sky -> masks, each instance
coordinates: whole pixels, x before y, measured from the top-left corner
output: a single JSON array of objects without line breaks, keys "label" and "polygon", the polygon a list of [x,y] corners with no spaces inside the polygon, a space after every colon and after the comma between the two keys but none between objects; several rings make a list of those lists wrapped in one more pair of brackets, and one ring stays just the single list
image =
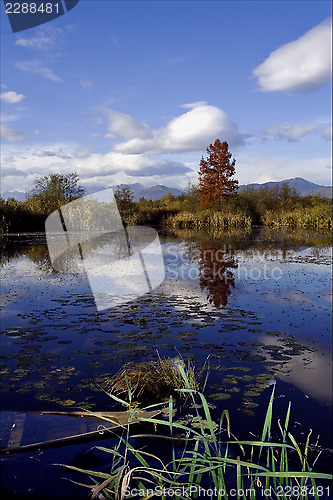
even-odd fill
[{"label": "sky", "polygon": [[29,193],[36,179],[56,172],[63,174],[77,172],[82,186],[98,190],[122,183],[129,184],[138,182],[148,186],[159,184],[184,189],[191,183],[197,183],[200,158],[207,157],[206,148],[217,139],[228,142],[230,151],[236,160],[236,176],[240,184],[259,183],[301,177],[321,185],[331,185],[331,161],[332,133],[331,110],[331,2],[327,0],[261,0],[147,1],[81,0],[75,8],[53,21],[13,34],[2,1],[1,11],[1,192],[18,191]]}]

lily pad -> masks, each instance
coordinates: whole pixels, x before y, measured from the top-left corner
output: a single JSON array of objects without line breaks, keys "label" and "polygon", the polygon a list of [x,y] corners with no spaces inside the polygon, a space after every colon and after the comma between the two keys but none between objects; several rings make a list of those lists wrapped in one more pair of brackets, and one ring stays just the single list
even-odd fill
[{"label": "lily pad", "polygon": [[211,394],[209,397],[215,400],[226,400],[230,398],[231,396],[230,394],[226,393],[214,393],[216,394]]},{"label": "lily pad", "polygon": [[62,406],[73,406],[75,403],[75,401],[70,399],[69,399],[62,401],[58,401],[58,405],[59,404]]}]

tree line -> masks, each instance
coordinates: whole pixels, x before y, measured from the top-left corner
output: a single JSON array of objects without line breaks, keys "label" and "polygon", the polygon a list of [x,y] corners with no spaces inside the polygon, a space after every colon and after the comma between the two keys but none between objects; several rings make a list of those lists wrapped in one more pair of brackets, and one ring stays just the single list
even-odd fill
[{"label": "tree line", "polygon": [[[258,188],[248,187],[238,192],[238,182],[234,177],[236,173],[235,167],[236,161],[229,150],[228,143],[217,140],[207,148],[207,157],[201,159],[198,180],[198,185],[190,184],[183,195],[175,196],[170,193],[155,201],[142,198],[138,202],[134,202],[134,193],[128,188],[117,189],[115,196],[120,214],[125,225],[142,224],[175,228],[190,228],[194,229],[211,228],[249,227],[262,224],[273,227],[308,227],[316,229],[332,230],[332,200],[318,196],[301,196],[286,183],[281,186]],[[13,198],[4,199],[0,197],[0,233],[45,231],[45,219],[56,209],[84,195],[84,190],[80,184],[77,172],[64,175],[55,173],[36,180],[32,191],[25,201],[21,202]]]},{"label": "tree line", "polygon": [[25,201],[19,201],[14,198],[10,198],[6,199],[0,198],[0,230],[2,233],[39,231],[45,231],[45,219],[55,210],[79,197],[83,196],[84,190],[79,184],[79,179],[77,173],[72,173],[64,175],[55,173],[36,180],[32,191]]}]

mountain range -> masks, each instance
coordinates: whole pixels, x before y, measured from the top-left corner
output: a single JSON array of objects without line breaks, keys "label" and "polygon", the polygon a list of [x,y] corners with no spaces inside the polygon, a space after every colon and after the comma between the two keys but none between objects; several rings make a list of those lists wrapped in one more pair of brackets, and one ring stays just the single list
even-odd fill
[{"label": "mountain range", "polygon": [[143,185],[139,183],[133,184],[121,184],[114,187],[118,189],[124,188],[128,188],[132,190],[134,194],[134,200],[138,201],[142,198],[149,200],[158,200],[163,196],[169,193],[175,196],[180,196],[185,192],[174,187],[169,187],[162,185],[157,185],[149,187]]},{"label": "mountain range", "polygon": [[[259,189],[266,186],[270,188],[277,186],[282,187],[283,183],[288,183],[289,187],[295,189],[297,193],[303,196],[319,195],[323,197],[332,198],[332,187],[317,184],[306,180],[300,177],[274,182],[272,181],[260,184],[258,183],[253,183],[239,186],[239,190],[240,192],[246,188],[251,187],[255,189]],[[162,185],[157,185],[150,187],[146,187],[138,182],[134,184],[121,184],[114,187],[119,188],[130,188],[134,193],[134,197],[135,201],[139,201],[141,197],[150,200],[157,200],[168,193],[178,196],[185,192],[175,188],[169,187]]]},{"label": "mountain range", "polygon": [[[277,186],[281,186],[285,183],[296,190],[296,192],[302,196],[319,195],[323,197],[332,198],[332,187],[320,185],[306,180],[300,177],[295,177],[295,178],[274,182],[273,181],[260,184],[258,183],[253,183],[239,186],[239,192],[250,186],[255,189],[259,189],[266,186],[270,188]],[[176,188],[159,185],[148,187],[140,183],[134,183],[132,184],[121,184],[113,187],[117,189],[128,188],[132,190],[134,194],[134,200],[139,201],[141,197],[150,200],[157,200],[169,193],[177,197],[185,192]],[[2,198],[6,199],[12,197],[19,201],[23,201],[27,198],[26,193],[19,191],[8,191],[2,194]],[[87,186],[85,189],[85,194],[90,194],[96,191],[96,188]]]},{"label": "mountain range", "polygon": [[239,185],[239,192],[246,188],[251,187],[255,189],[259,189],[266,186],[269,188],[273,188],[277,186],[281,186],[286,182],[290,188],[294,188],[299,195],[304,196],[308,196],[319,195],[323,197],[332,198],[332,187],[320,185],[306,180],[300,177],[296,177],[294,178],[276,182],[272,182],[274,181],[263,183],[264,184],[253,183],[246,185]]}]

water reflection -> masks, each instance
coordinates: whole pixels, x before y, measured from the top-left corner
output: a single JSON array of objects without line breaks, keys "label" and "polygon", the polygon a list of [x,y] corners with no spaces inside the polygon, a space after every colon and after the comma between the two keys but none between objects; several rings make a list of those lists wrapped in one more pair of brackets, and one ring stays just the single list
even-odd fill
[{"label": "water reflection", "polygon": [[[227,247],[229,253],[242,252],[242,255],[250,259],[255,256],[271,259],[277,257],[286,260],[294,257],[294,253],[306,248],[311,248],[311,255],[313,259],[321,260],[323,249],[332,247],[332,233],[322,234],[307,230],[276,231],[269,228],[261,228],[257,227],[250,231],[238,230],[224,232],[218,231],[204,232],[188,230],[173,230],[172,234],[168,233],[163,237],[168,241],[179,243],[179,238],[183,239],[186,254],[189,260],[197,260],[200,256],[200,244],[214,244],[215,249]],[[12,260],[24,255],[38,265],[42,263],[43,270],[53,271],[46,244],[46,239],[43,233],[23,234],[2,236],[0,247],[0,267]],[[88,253],[94,249],[94,243],[90,233],[90,241],[85,248]],[[102,245],[100,240],[98,246]]]},{"label": "water reflection", "polygon": [[226,231],[216,230],[196,231],[188,229],[177,229],[172,231],[176,238],[180,238],[186,241],[187,246],[199,241],[216,241],[221,242],[238,251],[244,251],[249,257],[254,254],[258,254],[264,257],[275,255],[281,255],[283,259],[287,259],[292,253],[306,247],[312,247],[314,254],[320,254],[322,248],[332,247],[332,233],[319,233],[306,229],[275,230],[275,229],[263,227],[254,227],[251,229],[234,229]]},{"label": "water reflection", "polygon": [[[323,400],[327,403],[332,404],[333,395],[332,390],[332,358],[330,354],[321,349],[307,348],[306,346],[292,342],[288,339],[285,340],[286,348],[282,344],[281,339],[265,335],[260,340],[264,346],[269,346],[270,349],[259,347],[258,352],[265,357],[265,365],[274,365],[274,375],[279,378],[286,379],[294,385],[302,390],[306,395],[318,400]],[[280,354],[281,352],[290,359],[279,363],[276,353]]]},{"label": "water reflection", "polygon": [[[210,376],[211,393],[231,408],[240,408],[243,403],[254,411],[259,404],[259,394],[273,378],[283,378],[312,398],[327,402],[330,394],[327,381],[331,376],[330,353],[329,291],[330,277],[327,264],[330,243],[326,236],[313,235],[306,240],[303,232],[292,244],[292,238],[285,234],[254,230],[252,234],[223,234],[213,239],[208,233],[199,237],[195,232],[181,240],[173,235],[164,235],[165,261],[171,275],[158,290],[135,301],[97,314],[87,277],[52,272],[43,235],[11,236],[3,253],[4,293],[7,297],[3,308],[0,368],[3,381],[0,385],[7,408],[23,408],[25,404],[37,409],[59,409],[59,405],[78,405],[90,409],[104,404],[103,395],[96,394],[92,382],[100,384],[105,376],[114,374],[124,362],[155,358],[157,351],[161,356],[174,357],[176,348],[182,355],[196,360],[198,367],[210,356],[215,365]],[[82,248],[86,258],[95,258],[93,250],[96,242],[97,257],[103,260],[105,252],[111,252],[101,242],[85,241]],[[139,234],[129,231],[132,253],[144,252],[151,238],[147,232],[147,241]],[[263,277],[257,279],[253,269],[275,269],[277,259],[283,273],[281,280]],[[311,247],[309,243],[319,238],[322,247]],[[111,249],[116,252],[116,238]],[[242,260],[244,253],[248,257],[246,263]]]},{"label": "water reflection", "polygon": [[225,244],[223,249],[214,247],[214,244],[210,242],[202,242],[200,245],[200,256],[199,265],[200,273],[199,277],[201,290],[206,290],[208,301],[216,307],[226,306],[228,302],[228,297],[231,293],[231,287],[235,287],[235,277],[232,269],[237,268],[237,263],[235,257],[231,253],[231,248]]},{"label": "water reflection", "polygon": [[18,259],[24,256],[34,263],[38,269],[47,273],[53,272],[53,270],[48,251],[44,234],[38,233],[40,234],[24,234],[7,236],[3,237],[0,255],[0,267],[3,267],[14,259]]}]

